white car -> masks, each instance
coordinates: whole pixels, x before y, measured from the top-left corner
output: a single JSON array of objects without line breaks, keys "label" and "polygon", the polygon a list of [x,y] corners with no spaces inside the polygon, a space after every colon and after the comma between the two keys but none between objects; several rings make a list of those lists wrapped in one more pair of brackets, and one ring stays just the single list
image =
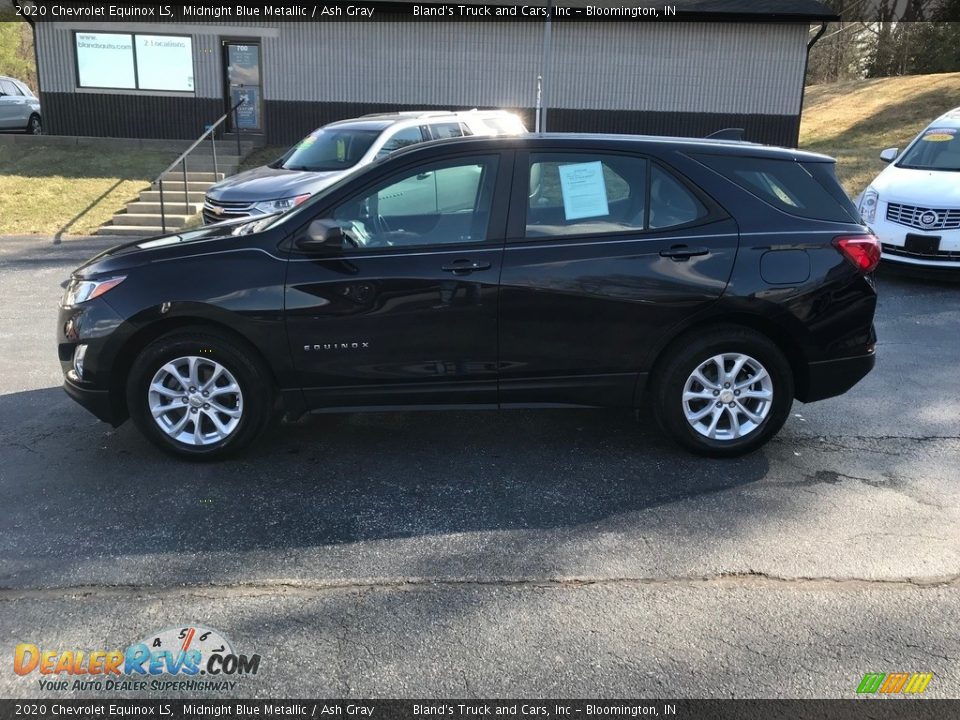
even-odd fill
[{"label": "white car", "polygon": [[879,157],[891,165],[880,173],[860,197],[859,208],[863,219],[880,240],[883,260],[907,265],[960,269],[960,107],[941,116],[921,132],[901,154],[897,148],[887,148]]},{"label": "white car", "polygon": [[38,135],[42,133],[42,127],[40,102],[26,84],[16,79],[5,76],[0,76],[0,131],[10,131],[25,132]]}]

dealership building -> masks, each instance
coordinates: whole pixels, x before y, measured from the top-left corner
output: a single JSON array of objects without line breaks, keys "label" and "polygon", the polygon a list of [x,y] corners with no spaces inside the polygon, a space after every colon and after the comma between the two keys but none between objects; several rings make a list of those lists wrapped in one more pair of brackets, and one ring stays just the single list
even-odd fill
[{"label": "dealership building", "polygon": [[540,74],[549,130],[702,136],[723,128],[742,127],[748,140],[785,145],[797,143],[808,47],[818,28],[834,14],[817,0],[677,0],[674,18],[657,20],[625,16],[577,22],[588,5],[615,5],[562,0],[557,4],[580,15],[556,18],[548,27],[544,19],[510,19],[508,2],[504,19],[461,21],[439,18],[411,19],[411,2],[377,2],[373,19],[298,20],[263,16],[238,18],[235,4],[218,16],[179,14],[173,21],[153,22],[140,18],[42,18],[34,24],[45,131],[58,135],[192,139],[240,99],[245,100],[227,128],[268,144],[289,144],[326,122],[375,112],[417,109],[505,108],[520,111],[532,129]]}]

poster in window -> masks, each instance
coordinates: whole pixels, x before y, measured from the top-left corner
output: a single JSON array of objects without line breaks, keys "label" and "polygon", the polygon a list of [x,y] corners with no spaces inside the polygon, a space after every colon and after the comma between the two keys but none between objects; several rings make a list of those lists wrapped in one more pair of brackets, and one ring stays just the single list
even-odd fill
[{"label": "poster in window", "polygon": [[192,92],[194,88],[194,74],[191,38],[183,36],[138,35],[135,39],[136,43],[138,84],[140,89]]},{"label": "poster in window", "polygon": [[133,40],[131,34],[76,32],[75,37],[79,87],[136,89],[134,72]]},{"label": "poster in window", "polygon": [[237,104],[242,98],[244,102],[237,108],[233,126],[240,130],[257,130],[261,129],[260,112],[260,89],[256,87],[232,87],[231,92],[231,107]]},{"label": "poster in window", "polygon": [[560,180],[566,220],[605,216],[609,214],[607,195],[602,163],[596,162],[566,164],[559,167]]}]

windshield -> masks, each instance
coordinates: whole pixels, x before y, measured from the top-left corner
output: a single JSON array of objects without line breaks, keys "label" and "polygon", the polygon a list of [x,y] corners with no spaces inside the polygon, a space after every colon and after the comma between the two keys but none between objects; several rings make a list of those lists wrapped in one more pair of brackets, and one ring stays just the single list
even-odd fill
[{"label": "windshield", "polygon": [[932,170],[960,171],[960,128],[928,128],[905,153],[898,164],[901,168]]},{"label": "windshield", "polygon": [[327,128],[316,130],[289,151],[280,161],[279,167],[291,170],[324,171],[336,171],[350,168],[357,164],[370,148],[380,133],[380,130],[366,130]]}]

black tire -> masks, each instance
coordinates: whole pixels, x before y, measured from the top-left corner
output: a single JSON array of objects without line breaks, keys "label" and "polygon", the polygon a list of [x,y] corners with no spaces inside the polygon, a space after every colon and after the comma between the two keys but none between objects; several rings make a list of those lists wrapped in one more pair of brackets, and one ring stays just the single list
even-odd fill
[{"label": "black tire", "polygon": [[26,129],[26,133],[36,135],[42,134],[42,122],[40,116],[36,114],[32,114],[28,120],[28,124]]},{"label": "black tire", "polygon": [[[764,444],[779,431],[788,417],[794,397],[794,382],[790,364],[777,345],[763,335],[747,328],[732,325],[691,332],[672,345],[659,360],[651,379],[654,413],[662,429],[678,444],[695,453],[712,457],[735,457],[751,452]],[[708,411],[712,419],[715,407],[720,418],[720,431],[732,435],[727,439],[713,439],[695,429],[685,415],[684,392],[688,379],[704,363],[721,354],[736,354],[749,356],[767,371],[772,387],[772,396],[762,421],[754,424],[737,409],[729,410],[717,405],[712,398],[692,401],[691,412]],[[755,426],[740,437],[733,437],[734,416]],[[727,396],[720,381],[716,391],[694,381],[691,391],[708,395],[720,392]],[[749,407],[754,413],[763,401],[743,398],[743,404],[754,403]],[[765,392],[758,381],[753,385],[739,392]],[[752,371],[748,365],[740,377],[750,381]],[[735,408],[741,397],[735,397],[731,406]]]},{"label": "black tire", "polygon": [[[135,360],[127,380],[127,402],[131,418],[144,436],[164,451],[181,458],[199,461],[222,459],[247,447],[264,432],[274,418],[276,393],[270,372],[258,355],[242,341],[211,328],[200,327],[181,329],[159,338],[146,347]],[[240,395],[233,394],[224,400],[234,412],[239,408],[239,420],[226,436],[209,444],[189,444],[167,434],[153,417],[150,406],[150,386],[158,372],[168,363],[187,357],[199,357],[201,371],[205,368],[204,361],[221,365],[239,386]],[[201,423],[201,435],[215,432],[207,405],[193,407],[193,398],[201,402],[197,392],[192,392],[190,401],[181,398],[175,402],[185,402],[184,413],[193,412]],[[186,427],[196,429],[195,420],[188,420]],[[231,422],[225,415],[217,415],[222,421]]]}]

